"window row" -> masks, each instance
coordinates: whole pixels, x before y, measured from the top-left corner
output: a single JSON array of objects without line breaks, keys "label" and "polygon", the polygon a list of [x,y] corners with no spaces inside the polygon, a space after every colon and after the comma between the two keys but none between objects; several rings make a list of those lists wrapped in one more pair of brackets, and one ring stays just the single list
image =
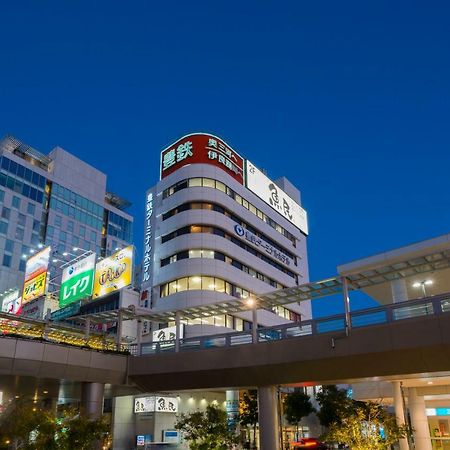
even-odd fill
[{"label": "window row", "polygon": [[265,235],[254,228],[232,212],[221,206],[215,203],[205,202],[189,202],[180,205],[163,214],[162,219],[163,221],[181,212],[189,210],[198,210],[196,209],[208,210],[220,213],[226,216],[252,233],[261,238],[273,247],[286,255],[293,260],[295,265],[297,265],[297,261],[296,256]]},{"label": "window row", "polygon": [[218,235],[230,241],[244,250],[259,258],[273,267],[295,279],[296,283],[298,283],[298,276],[294,273],[257,250],[235,237],[229,234],[220,228],[206,225],[192,225],[183,227],[166,235],[161,238],[162,243],[167,242],[179,236],[194,233],[201,233]]},{"label": "window row", "polygon": [[0,185],[12,190],[15,192],[24,196],[41,204],[43,204],[44,198],[44,193],[40,190],[29,185],[11,176],[9,176],[3,173],[0,173]]},{"label": "window row", "polygon": [[183,189],[190,187],[207,187],[216,189],[226,194],[266,223],[278,232],[286,237],[296,246],[296,237],[267,215],[223,183],[214,179],[198,177],[199,178],[191,178],[183,180],[164,190],[163,194],[163,198],[166,198]]},{"label": "window row", "polygon": [[185,277],[160,285],[160,296],[161,298],[180,292],[191,290],[206,290],[225,293],[235,297],[244,299],[250,297],[250,292],[247,290],[232,284],[220,278],[201,275],[194,276]]},{"label": "window row", "polygon": [[300,322],[301,320],[301,315],[284,307],[285,306],[274,306],[272,310],[273,312],[279,316],[291,321],[296,322]]},{"label": "window row", "polygon": [[[209,317],[190,319],[181,320],[181,323],[185,325],[211,325],[229,328],[238,331],[247,331],[252,329],[252,323],[248,321],[242,319],[228,314],[222,314]],[[169,322],[167,326],[175,326],[175,322]]]},{"label": "window row", "polygon": [[116,237],[126,242],[131,243],[132,239],[132,222],[125,218],[111,211],[108,211],[108,235]]},{"label": "window row", "polygon": [[13,175],[19,178],[43,189],[46,183],[46,178],[31,170],[3,156],[2,158],[1,165],[2,170]]},{"label": "window row", "polygon": [[90,213],[85,212],[77,208],[57,199],[52,196],[50,203],[50,208],[51,208],[86,225],[90,226],[98,230],[102,230],[103,224],[103,219],[100,219]]},{"label": "window row", "polygon": [[68,203],[70,205],[89,213],[103,220],[103,212],[104,210],[102,206],[56,183],[52,183],[52,196],[55,196],[61,200]]},{"label": "window row", "polygon": [[259,272],[236,260],[220,252],[206,249],[193,249],[182,251],[161,260],[161,268],[171,263],[185,259],[198,258],[214,259],[223,261],[256,278],[268,284],[277,289],[284,289],[283,285]]}]

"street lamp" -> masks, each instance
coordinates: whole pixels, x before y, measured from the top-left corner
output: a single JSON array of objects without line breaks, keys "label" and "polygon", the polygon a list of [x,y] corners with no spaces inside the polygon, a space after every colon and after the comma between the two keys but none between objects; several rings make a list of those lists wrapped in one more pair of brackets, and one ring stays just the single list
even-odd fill
[{"label": "street lamp", "polygon": [[415,288],[421,288],[424,297],[427,297],[426,286],[432,285],[433,283],[433,281],[429,279],[425,280],[423,280],[419,282],[415,282],[412,286]]}]

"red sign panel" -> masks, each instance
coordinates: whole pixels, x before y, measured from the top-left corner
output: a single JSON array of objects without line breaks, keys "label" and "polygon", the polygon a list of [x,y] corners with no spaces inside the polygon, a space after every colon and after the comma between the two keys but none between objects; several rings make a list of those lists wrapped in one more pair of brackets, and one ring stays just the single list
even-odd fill
[{"label": "red sign panel", "polygon": [[212,135],[206,134],[191,134],[180,139],[170,146],[161,152],[161,179],[162,179],[184,166],[190,164],[196,164],[200,163],[213,165],[220,168],[226,172],[240,183],[244,185],[244,161],[242,157],[224,142],[220,139]]}]

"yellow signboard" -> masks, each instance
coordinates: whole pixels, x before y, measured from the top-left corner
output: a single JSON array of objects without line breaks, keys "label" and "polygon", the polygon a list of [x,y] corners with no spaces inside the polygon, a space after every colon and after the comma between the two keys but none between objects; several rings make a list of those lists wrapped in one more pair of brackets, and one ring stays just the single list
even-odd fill
[{"label": "yellow signboard", "polygon": [[23,303],[26,303],[32,300],[42,296],[45,294],[46,278],[47,272],[44,272],[28,281],[24,283],[23,299]]},{"label": "yellow signboard", "polygon": [[98,298],[118,290],[131,284],[132,283],[133,265],[133,246],[129,246],[104,259],[97,263],[96,267],[94,280],[93,299]]},{"label": "yellow signboard", "polygon": [[26,265],[24,286],[22,299],[22,303],[24,304],[44,295],[46,291],[46,287],[47,273],[51,249],[47,247],[35,255],[31,256],[27,261]]}]

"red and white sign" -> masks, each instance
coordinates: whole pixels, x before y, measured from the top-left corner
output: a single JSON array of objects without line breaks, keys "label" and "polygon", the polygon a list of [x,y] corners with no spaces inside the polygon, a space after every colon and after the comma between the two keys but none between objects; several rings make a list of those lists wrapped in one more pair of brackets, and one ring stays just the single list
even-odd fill
[{"label": "red and white sign", "polygon": [[196,164],[200,163],[213,165],[220,168],[226,172],[240,183],[244,185],[244,159],[222,140],[211,134],[191,134],[183,137],[161,152],[161,179],[162,179],[184,166],[190,164]]}]

